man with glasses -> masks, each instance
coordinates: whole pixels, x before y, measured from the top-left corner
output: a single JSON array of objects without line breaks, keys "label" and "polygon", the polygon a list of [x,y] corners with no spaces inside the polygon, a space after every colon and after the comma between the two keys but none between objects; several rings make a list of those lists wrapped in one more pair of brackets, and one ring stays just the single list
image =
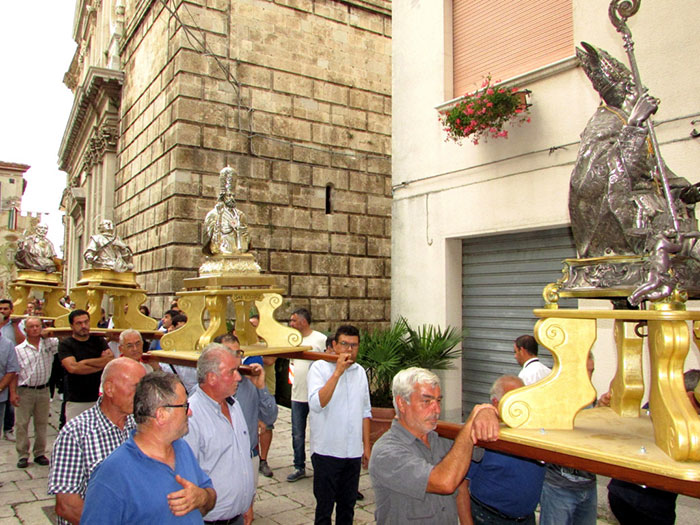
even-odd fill
[{"label": "man with glasses", "polygon": [[333,341],[333,351],[338,355],[337,362],[315,361],[311,366],[307,377],[311,435],[311,458],[314,469],[313,489],[316,500],[315,523],[330,523],[334,505],[336,508],[336,524],[351,524],[353,520],[361,466],[366,469],[370,454],[369,429],[371,414],[368,385],[365,371],[356,361],[360,338],[358,329],[353,326],[345,325],[338,328]]},{"label": "man with glasses", "polygon": [[79,522],[81,516],[89,478],[99,463],[128,438],[130,431],[136,427],[133,417],[133,399],[136,386],[145,373],[143,367],[124,356],[109,362],[103,371],[101,386],[102,394],[94,405],[67,423],[59,433],[53,446],[52,461],[48,483],[48,494],[56,494],[56,510],[59,525]]},{"label": "man with glasses", "polygon": [[188,444],[181,438],[188,433],[188,417],[191,413],[185,389],[178,377],[158,371],[148,374],[139,382],[134,395],[134,416],[137,426],[136,431],[97,468],[89,481],[81,524],[167,523],[202,523],[202,517],[214,507],[216,496],[211,480],[200,467]]},{"label": "man with glasses", "polygon": [[[256,488],[251,457],[251,445],[246,422],[241,405],[233,399],[241,379],[238,369],[241,363],[242,351],[212,342],[202,352],[197,362],[197,376],[199,384],[190,398],[193,414],[190,420],[190,429],[185,439],[194,452],[197,460],[203,469],[210,477],[217,494],[216,506],[205,516],[205,523],[224,524],[244,524],[244,514],[251,511]],[[255,422],[257,432],[257,416]]]}]

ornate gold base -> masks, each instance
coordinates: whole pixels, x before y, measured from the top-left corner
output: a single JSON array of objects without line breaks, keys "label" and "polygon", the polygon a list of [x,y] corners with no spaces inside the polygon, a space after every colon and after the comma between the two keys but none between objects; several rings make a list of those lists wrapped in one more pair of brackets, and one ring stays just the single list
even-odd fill
[{"label": "ornate gold base", "polygon": [[[302,338],[298,331],[280,324],[274,318],[274,312],[283,302],[281,294],[284,290],[275,287],[274,277],[252,272],[247,274],[242,274],[229,272],[204,275],[199,277],[185,280],[186,290],[176,293],[179,297],[178,305],[188,318],[187,323],[179,329],[164,335],[161,341],[161,348],[166,351],[200,351],[218,336],[227,333],[226,314],[228,300],[233,301],[236,319],[235,330],[242,347],[247,348],[257,344],[260,337],[270,347],[286,348],[300,346]],[[261,318],[257,329],[250,324],[250,312],[255,305]],[[259,355],[265,352],[253,349],[253,355]],[[209,317],[209,323],[205,327],[205,317]],[[243,256],[234,256],[237,260]],[[244,258],[252,260],[252,256]]]},{"label": "ornate gold base", "polygon": [[14,281],[10,284],[10,292],[13,302],[13,313],[16,315],[25,315],[28,302],[30,297],[38,293],[43,294],[44,305],[42,316],[44,318],[57,318],[65,314],[70,311],[61,305],[60,300],[65,295],[66,291],[60,278],[60,274],[50,274],[28,270],[21,270],[18,275],[18,279]]},{"label": "ornate gold base", "polygon": [[17,279],[13,282],[20,283],[42,284],[51,286],[56,285],[62,286],[62,279],[60,273],[49,273],[32,270],[19,270],[18,272]]},{"label": "ornate gold base", "polygon": [[683,367],[689,348],[689,333],[687,321],[694,321],[696,340],[700,333],[700,313],[668,308],[661,310],[568,310],[538,309],[533,312],[540,318],[535,327],[535,338],[555,357],[551,375],[536,383],[507,393],[501,400],[499,408],[503,421],[510,427],[525,429],[573,429],[575,416],[595,399],[595,391],[586,372],[587,356],[596,338],[597,319],[614,319],[618,359],[618,369],[611,388],[611,408],[621,417],[638,417],[640,404],[644,390],[642,370],[642,342],[633,327],[641,323],[647,325],[651,370],[650,404],[656,445],[675,461],[700,461],[700,419],[686,396],[683,381]]},{"label": "ornate gold base", "polygon": [[222,256],[206,257],[205,262],[199,267],[199,275],[202,277],[215,276],[223,276],[259,274],[261,270],[253,255],[249,253],[243,253],[245,254]]},{"label": "ornate gold base", "polygon": [[[71,289],[70,295],[77,308],[84,309],[90,314],[91,328],[96,328],[101,316],[101,310],[103,299],[105,295],[112,298],[114,308],[113,319],[114,329],[121,330],[129,328],[146,331],[152,331],[157,329],[157,321],[142,314],[139,310],[139,306],[145,302],[147,297],[145,290],[139,288],[133,272],[125,272],[121,273],[106,269],[87,269],[82,272],[81,278],[75,287]],[[55,327],[69,327],[68,313],[55,320]]]}]

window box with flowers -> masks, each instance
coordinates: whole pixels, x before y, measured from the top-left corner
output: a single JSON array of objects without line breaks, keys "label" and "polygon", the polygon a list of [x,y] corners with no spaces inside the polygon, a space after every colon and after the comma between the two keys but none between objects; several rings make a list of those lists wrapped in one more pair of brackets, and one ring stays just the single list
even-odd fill
[{"label": "window box with flowers", "polygon": [[453,141],[461,145],[463,138],[469,138],[473,144],[477,145],[481,139],[485,141],[489,138],[508,138],[508,131],[503,127],[509,123],[514,123],[519,125],[525,122],[530,122],[529,105],[526,97],[532,92],[515,87],[505,87],[491,84],[491,77],[487,76],[480,89],[472,93],[467,94],[457,102],[450,109],[441,112],[439,119],[447,135],[446,141]]}]

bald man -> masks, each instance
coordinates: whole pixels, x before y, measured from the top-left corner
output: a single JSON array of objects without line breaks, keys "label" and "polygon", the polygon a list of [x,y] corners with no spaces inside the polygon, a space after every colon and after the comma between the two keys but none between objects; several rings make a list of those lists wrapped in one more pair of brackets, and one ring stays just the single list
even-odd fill
[{"label": "bald man", "polygon": [[78,523],[81,517],[88,480],[93,471],[107,456],[127,439],[131,430],[137,428],[132,415],[135,387],[146,372],[141,363],[126,357],[120,357],[109,362],[102,373],[101,388],[103,395],[99,397],[95,405],[68,422],[60,432],[54,444],[48,487],[48,493],[56,495],[56,511],[59,524]]}]

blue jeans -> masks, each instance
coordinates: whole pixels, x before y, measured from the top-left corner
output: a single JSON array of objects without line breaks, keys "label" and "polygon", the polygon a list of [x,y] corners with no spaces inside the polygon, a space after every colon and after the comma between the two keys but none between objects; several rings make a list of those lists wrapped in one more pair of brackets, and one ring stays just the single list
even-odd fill
[{"label": "blue jeans", "polygon": [[[514,518],[509,518],[501,513],[497,513],[492,509],[482,504],[472,496],[471,498],[471,512],[474,525],[511,525],[516,522]],[[525,520],[517,522],[522,525],[535,525],[536,523],[534,512],[527,516]]]},{"label": "blue jeans", "polygon": [[541,507],[539,525],[595,525],[597,520],[597,492],[595,483],[587,485],[581,489],[571,489],[559,487],[544,481],[540,502]]},{"label": "blue jeans", "polygon": [[294,466],[296,470],[305,470],[305,447],[306,427],[309,411],[309,407],[308,403],[295,401],[291,401],[292,433],[294,460]]}]

